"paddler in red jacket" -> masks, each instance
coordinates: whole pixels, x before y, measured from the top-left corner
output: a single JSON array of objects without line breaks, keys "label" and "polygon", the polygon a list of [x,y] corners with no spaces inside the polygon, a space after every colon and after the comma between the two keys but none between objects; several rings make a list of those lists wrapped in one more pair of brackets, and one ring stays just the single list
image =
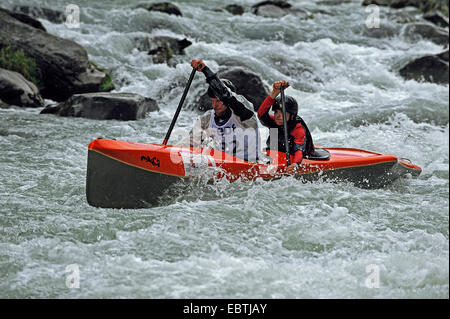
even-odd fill
[{"label": "paddler in red jacket", "polygon": [[[314,154],[314,146],[311,135],[308,128],[302,118],[297,115],[298,111],[298,104],[294,98],[286,95],[285,100],[289,145],[290,152],[294,157],[291,165],[287,167],[287,173],[292,174],[296,172],[304,157],[310,154]],[[282,85],[285,88],[289,87],[289,83],[285,81],[277,81],[273,83],[273,88],[270,94],[257,109],[257,114],[262,124],[270,129],[270,134],[267,140],[267,149],[276,150],[282,152],[286,151],[284,135],[283,118],[280,94]],[[271,106],[275,115],[269,115]]]}]

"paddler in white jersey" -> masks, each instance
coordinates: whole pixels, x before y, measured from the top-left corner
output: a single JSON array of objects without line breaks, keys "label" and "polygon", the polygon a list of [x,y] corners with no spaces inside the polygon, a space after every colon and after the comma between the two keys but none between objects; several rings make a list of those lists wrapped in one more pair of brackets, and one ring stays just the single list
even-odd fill
[{"label": "paddler in white jersey", "polygon": [[212,105],[212,110],[203,115],[194,125],[193,129],[190,134],[190,147],[206,147],[213,148],[251,162],[255,162],[261,157],[260,152],[260,141],[257,118],[252,104],[241,95],[237,95],[235,86],[228,80],[224,79],[220,80],[205,64],[202,59],[195,59],[191,61],[191,66],[204,74],[209,85],[208,92]]}]

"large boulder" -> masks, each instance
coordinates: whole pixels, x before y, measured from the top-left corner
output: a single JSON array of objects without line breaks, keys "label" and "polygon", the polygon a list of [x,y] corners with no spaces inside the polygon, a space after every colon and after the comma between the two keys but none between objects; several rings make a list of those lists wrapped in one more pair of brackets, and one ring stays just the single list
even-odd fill
[{"label": "large boulder", "polygon": [[157,3],[143,3],[138,5],[138,8],[142,8],[145,9],[149,11],[156,11],[174,15],[178,16],[182,16],[182,14],[179,8],[173,4],[172,4],[168,2],[161,2]]},{"label": "large boulder", "polygon": [[303,18],[309,18],[313,15],[308,11],[297,8],[293,8],[291,4],[286,1],[282,0],[266,0],[268,1],[263,1],[253,5],[251,9],[253,14],[260,16],[271,18],[280,18],[288,14],[293,14],[299,16]]},{"label": "large boulder", "polygon": [[64,23],[66,20],[66,16],[63,12],[48,8],[42,7],[31,6],[23,5],[18,5],[13,8],[14,12],[20,13],[37,18],[44,19],[54,23]]},{"label": "large boulder", "polygon": [[44,107],[44,102],[38,91],[37,87],[32,83],[28,81],[19,73],[4,69],[0,69],[0,99],[9,104],[18,106],[27,107]]},{"label": "large boulder", "polygon": [[8,45],[15,50],[21,50],[27,54],[29,58],[34,60],[41,75],[38,87],[43,97],[58,101],[63,101],[73,94],[100,91],[104,88],[104,84],[107,79],[107,74],[97,69],[89,62],[86,50],[81,46],[73,41],[68,40],[52,35],[23,23],[4,11],[0,11],[0,32],[3,36],[0,39],[0,46]]},{"label": "large boulder", "polygon": [[[269,93],[259,76],[255,73],[246,68],[238,66],[239,67],[232,67],[221,70],[217,73],[219,78],[230,80],[235,86],[237,90],[236,94],[242,95],[250,102],[253,104],[254,108],[258,107],[262,103]],[[197,101],[197,109],[203,112],[212,108],[210,100],[206,92],[201,95],[199,101]],[[207,87],[205,86],[205,92]]]},{"label": "large boulder", "polygon": [[423,39],[427,39],[437,44],[445,45],[448,44],[449,38],[449,33],[446,29],[435,26],[430,24],[422,23],[413,23],[405,26],[404,33],[407,38],[411,41],[417,41]]},{"label": "large boulder", "polygon": [[406,79],[413,79],[417,81],[423,80],[429,82],[438,83],[442,84],[449,83],[449,62],[448,58],[449,52],[448,50],[440,54],[436,55],[425,56],[417,59],[411,62],[406,65],[399,71],[400,75]]},{"label": "large boulder", "polygon": [[22,13],[14,12],[1,8],[0,7],[0,11],[7,14],[23,23],[46,32],[46,30],[44,26],[43,26],[41,22],[27,15]]},{"label": "large boulder", "polygon": [[127,93],[112,93],[98,92],[96,93],[78,94],[71,97],[66,101],[53,106],[48,106],[41,111],[41,114],[55,114],[60,116],[73,117],[80,117],[101,120],[108,120],[112,119],[121,120],[135,120],[145,118],[148,112],[160,110],[155,100],[137,94]]}]

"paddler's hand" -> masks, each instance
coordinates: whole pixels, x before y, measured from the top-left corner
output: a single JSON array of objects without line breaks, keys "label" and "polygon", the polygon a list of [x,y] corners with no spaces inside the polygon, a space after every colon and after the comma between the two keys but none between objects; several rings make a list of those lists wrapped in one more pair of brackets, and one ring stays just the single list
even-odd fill
[{"label": "paddler's hand", "polygon": [[283,81],[277,81],[273,83],[273,86],[272,91],[270,95],[271,98],[274,99],[279,95],[281,91],[281,87],[284,87],[284,89],[288,88],[290,85],[287,81],[281,80]]},{"label": "paddler's hand", "polygon": [[286,168],[286,172],[289,174],[293,174],[297,173],[298,169],[299,169],[300,163],[294,163],[290,165]]},{"label": "paddler's hand", "polygon": [[195,59],[191,61],[191,66],[195,69],[200,72],[205,68],[205,64],[202,59]]}]

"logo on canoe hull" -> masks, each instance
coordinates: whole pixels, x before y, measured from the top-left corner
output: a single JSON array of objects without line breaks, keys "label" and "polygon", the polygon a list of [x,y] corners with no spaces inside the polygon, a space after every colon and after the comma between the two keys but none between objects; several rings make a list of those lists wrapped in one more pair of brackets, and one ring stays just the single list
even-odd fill
[{"label": "logo on canoe hull", "polygon": [[160,167],[160,161],[159,159],[155,157],[145,156],[141,156],[141,161],[145,161],[153,165],[154,166]]}]

